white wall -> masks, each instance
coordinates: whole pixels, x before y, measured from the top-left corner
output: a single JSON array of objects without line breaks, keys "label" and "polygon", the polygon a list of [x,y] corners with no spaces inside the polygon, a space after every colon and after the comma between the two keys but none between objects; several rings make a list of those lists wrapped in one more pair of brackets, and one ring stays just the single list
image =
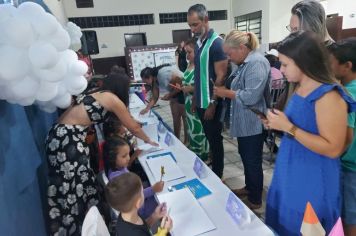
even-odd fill
[{"label": "white wall", "polygon": [[63,0],[44,0],[43,2],[46,4],[52,13],[62,25],[65,25],[67,22],[67,18],[66,14],[64,10]]},{"label": "white wall", "polygon": [[[74,0],[63,0],[65,11],[68,17],[102,16],[109,15],[149,14],[154,14],[155,25],[151,25],[116,27],[93,28],[97,33],[100,54],[93,56],[93,58],[100,58],[120,56],[124,56],[124,33],[146,32],[147,45],[173,43],[172,34],[172,30],[189,29],[187,23],[159,24],[159,13],[178,12],[186,12],[190,6],[197,2],[190,0],[148,0],[94,0],[94,8],[77,8]],[[202,3],[206,6],[208,10],[228,10],[228,20],[218,21],[210,21],[210,27],[220,33],[228,32],[232,27],[230,20],[231,9],[230,0],[216,1],[218,0],[201,0],[200,3]],[[101,48],[101,44],[106,44],[109,48]]]},{"label": "white wall", "polygon": [[269,42],[271,43],[280,41],[284,39],[289,33],[289,32],[286,28],[287,25],[289,25],[291,14],[291,9],[295,3],[299,2],[301,0],[270,0],[270,4],[269,9],[270,9],[269,28]]},{"label": "white wall", "polygon": [[[343,29],[354,28],[356,28],[356,0],[328,0],[327,3],[326,14],[334,14],[338,12],[339,16],[343,16]],[[351,16],[353,13],[353,17]]]}]

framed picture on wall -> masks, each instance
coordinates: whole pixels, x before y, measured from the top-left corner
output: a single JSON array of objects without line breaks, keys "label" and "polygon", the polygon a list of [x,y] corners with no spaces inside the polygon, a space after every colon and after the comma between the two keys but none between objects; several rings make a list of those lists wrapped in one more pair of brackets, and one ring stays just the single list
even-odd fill
[{"label": "framed picture on wall", "polygon": [[175,52],[177,48],[177,44],[161,44],[157,45],[149,45],[145,46],[125,47],[125,54],[128,73],[131,78],[136,81],[141,81],[140,73],[143,68],[148,67],[155,67],[163,64],[167,64],[176,65]]}]

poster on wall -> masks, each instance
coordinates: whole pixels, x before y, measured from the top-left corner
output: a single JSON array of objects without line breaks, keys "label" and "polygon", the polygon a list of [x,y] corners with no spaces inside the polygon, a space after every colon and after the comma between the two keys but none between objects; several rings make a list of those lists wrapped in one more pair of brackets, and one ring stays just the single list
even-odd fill
[{"label": "poster on wall", "polygon": [[143,68],[148,67],[155,67],[163,64],[167,64],[176,65],[175,53],[177,46],[174,44],[166,44],[164,45],[154,45],[131,47],[125,48],[126,58],[127,67],[131,78],[136,81],[141,81],[140,73]]}]

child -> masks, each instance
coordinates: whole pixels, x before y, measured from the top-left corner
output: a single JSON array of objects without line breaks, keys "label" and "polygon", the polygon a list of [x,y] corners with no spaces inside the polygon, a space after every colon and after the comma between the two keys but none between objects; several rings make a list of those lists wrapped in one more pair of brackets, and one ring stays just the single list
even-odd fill
[{"label": "child", "polygon": [[[129,172],[127,168],[130,162],[130,158],[129,151],[130,153],[130,148],[127,142],[123,138],[116,136],[114,136],[106,140],[103,150],[104,150],[104,156],[105,162],[108,166],[105,168],[108,170],[107,174],[110,182],[116,177]],[[140,213],[142,217],[146,218],[150,216],[153,212],[157,205],[157,204],[154,198],[154,194],[163,190],[164,182],[160,181],[155,184],[151,187],[146,188],[143,190],[145,199],[146,199],[146,204],[140,209]]]},{"label": "child", "polygon": [[[347,151],[341,156],[342,170],[342,194],[343,198],[342,215],[344,226],[346,236],[352,235],[356,235],[356,154],[356,117],[355,113],[350,113],[348,117],[348,127],[346,143]],[[353,98],[356,99],[356,38],[349,38],[337,42],[329,46],[331,65],[336,78],[342,83]]]},{"label": "child", "polygon": [[[116,117],[112,116],[104,123],[103,127],[103,131],[105,140],[113,136],[117,136],[121,137],[129,144],[130,148],[130,156],[131,158],[128,167],[130,171],[135,173],[140,176],[141,180],[145,183],[148,179],[148,178],[140,163],[139,163],[137,159],[138,157],[142,152],[142,150],[137,149],[137,138],[123,126],[121,122]],[[105,172],[108,176],[108,171],[109,170],[105,169]]]},{"label": "child", "polygon": [[105,191],[107,200],[112,207],[120,212],[117,222],[116,229],[116,236],[148,236],[152,235],[149,228],[149,224],[151,226],[156,222],[163,217],[161,224],[155,236],[165,236],[172,227],[172,220],[167,214],[167,210],[165,204],[162,204],[158,206],[150,218],[146,221],[141,218],[138,211],[144,203],[144,196],[142,184],[140,178],[136,175],[132,173],[125,173],[120,176],[115,178],[106,186]]}]

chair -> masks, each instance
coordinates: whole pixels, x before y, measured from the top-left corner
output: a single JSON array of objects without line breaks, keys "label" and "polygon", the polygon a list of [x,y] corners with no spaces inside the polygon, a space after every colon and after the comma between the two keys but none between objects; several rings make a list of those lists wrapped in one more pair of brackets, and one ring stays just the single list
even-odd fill
[{"label": "chair", "polygon": [[81,235],[84,236],[110,236],[110,234],[106,225],[99,211],[96,206],[92,206],[86,215],[83,223]]},{"label": "chair", "polygon": [[[285,78],[281,78],[283,79],[272,80],[271,82],[270,99],[270,103],[269,107],[272,109],[275,108],[279,100],[279,99],[284,92],[286,88],[287,83]],[[270,162],[270,163],[274,162],[275,158],[274,159],[273,154],[276,148],[278,148],[275,141],[276,141],[276,137],[280,135],[280,132],[272,130],[267,130],[267,134],[265,140],[265,142],[269,150],[269,156],[266,160]]]}]

